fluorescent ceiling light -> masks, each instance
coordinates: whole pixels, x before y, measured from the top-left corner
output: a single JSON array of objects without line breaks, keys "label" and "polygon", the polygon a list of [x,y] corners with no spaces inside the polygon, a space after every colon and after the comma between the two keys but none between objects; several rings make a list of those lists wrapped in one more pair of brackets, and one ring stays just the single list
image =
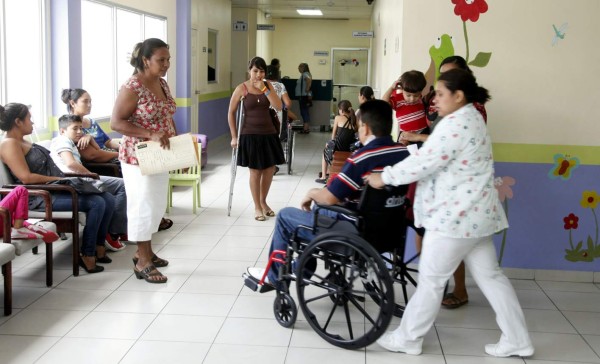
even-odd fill
[{"label": "fluorescent ceiling light", "polygon": [[317,9],[297,9],[298,14],[302,15],[311,16],[322,16],[323,14],[321,10]]}]

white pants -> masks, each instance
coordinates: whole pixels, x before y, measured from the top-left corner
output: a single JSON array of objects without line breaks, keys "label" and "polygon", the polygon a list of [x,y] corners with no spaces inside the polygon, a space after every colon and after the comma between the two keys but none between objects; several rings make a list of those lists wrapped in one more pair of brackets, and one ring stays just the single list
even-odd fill
[{"label": "white pants", "polygon": [[158,231],[159,224],[166,210],[169,173],[163,173],[145,176],[142,176],[139,166],[121,162],[121,166],[127,197],[127,229],[128,239],[135,242],[151,240],[152,234]]},{"label": "white pants", "polygon": [[440,308],[445,284],[463,259],[478,286],[486,297],[496,314],[496,321],[502,332],[501,342],[516,347],[522,347],[531,344],[523,313],[511,283],[498,266],[496,253],[491,236],[480,238],[451,238],[443,236],[436,232],[427,231],[424,236],[422,252],[420,256],[418,285],[415,293],[408,302],[401,324],[396,333],[405,347],[410,348],[421,348],[424,336],[431,328]]}]

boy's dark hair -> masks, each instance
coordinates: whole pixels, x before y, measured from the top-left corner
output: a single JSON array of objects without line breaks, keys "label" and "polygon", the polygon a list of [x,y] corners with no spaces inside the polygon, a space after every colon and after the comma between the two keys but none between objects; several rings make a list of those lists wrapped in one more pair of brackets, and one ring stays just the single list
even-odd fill
[{"label": "boy's dark hair", "polygon": [[60,117],[58,123],[60,129],[64,129],[68,128],[68,126],[75,122],[80,122],[81,124],[82,120],[81,116],[72,114],[65,114]]},{"label": "boy's dark hair", "polygon": [[461,91],[464,93],[467,103],[477,102],[483,104],[491,98],[487,89],[479,86],[473,74],[466,70],[460,69],[453,69],[441,74],[437,82],[443,82],[446,88],[453,93],[457,91]]},{"label": "boy's dark hair", "polygon": [[393,122],[393,112],[391,106],[388,102],[381,100],[369,100],[360,105],[361,122],[367,124],[376,137],[388,136],[391,134]]},{"label": "boy's dark hair", "polygon": [[422,91],[425,87],[427,83],[426,79],[423,73],[415,70],[411,70],[406,72],[402,74],[400,78],[399,83],[403,90],[410,93],[417,93]]}]

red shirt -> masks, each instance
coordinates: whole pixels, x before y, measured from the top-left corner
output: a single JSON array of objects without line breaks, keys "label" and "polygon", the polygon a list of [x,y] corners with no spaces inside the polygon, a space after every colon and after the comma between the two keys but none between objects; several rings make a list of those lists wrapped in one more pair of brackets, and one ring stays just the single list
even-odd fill
[{"label": "red shirt", "polygon": [[420,99],[416,102],[412,103],[405,101],[403,94],[401,90],[394,90],[390,96],[390,103],[395,111],[396,113],[396,118],[399,124],[399,128],[400,132],[413,132],[417,133],[428,127],[424,105],[422,99]]}]

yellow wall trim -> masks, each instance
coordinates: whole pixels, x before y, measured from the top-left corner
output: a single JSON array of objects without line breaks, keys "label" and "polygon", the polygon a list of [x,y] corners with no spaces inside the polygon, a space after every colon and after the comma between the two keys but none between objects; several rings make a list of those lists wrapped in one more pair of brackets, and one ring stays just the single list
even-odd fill
[{"label": "yellow wall trim", "polygon": [[198,94],[197,96],[197,100],[199,103],[225,98],[230,98],[232,94],[233,90],[225,90],[227,91],[223,91],[212,93]]},{"label": "yellow wall trim", "polygon": [[191,107],[192,103],[192,98],[175,98],[177,108],[178,107]]},{"label": "yellow wall trim", "polygon": [[572,158],[577,157],[581,165],[600,165],[600,147],[596,146],[560,145],[519,144],[504,143],[493,143],[494,161],[499,162],[528,163],[543,163],[554,164],[554,155],[560,154],[566,155]]}]

